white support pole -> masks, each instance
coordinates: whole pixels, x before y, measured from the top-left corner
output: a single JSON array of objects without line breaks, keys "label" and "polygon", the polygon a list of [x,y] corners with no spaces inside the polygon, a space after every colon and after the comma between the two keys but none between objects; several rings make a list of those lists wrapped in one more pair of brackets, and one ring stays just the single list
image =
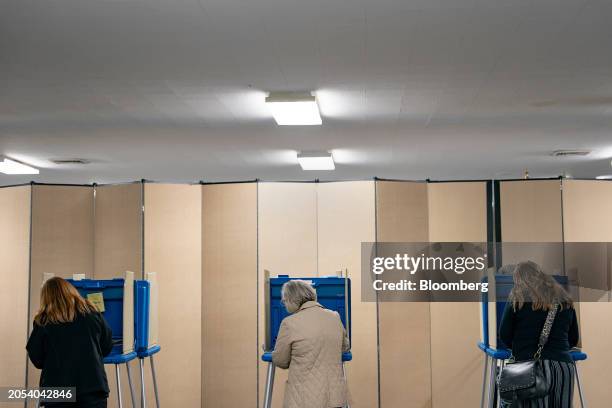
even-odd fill
[{"label": "white support pole", "polygon": [[156,373],[153,355],[150,355],[150,360],[152,375],[154,390],[154,394],[156,402],[156,408],[160,408],[159,398],[157,381],[156,378]]},{"label": "white support pole", "polygon": [[123,408],[122,402],[121,387],[120,375],[119,366],[120,365],[116,364],[115,365],[116,382],[117,388],[118,404],[119,408]]},{"label": "white support pole", "polygon": [[487,389],[488,370],[489,362],[489,357],[486,353],[484,354],[485,358],[484,371],[483,376],[482,391],[480,408],[484,408]]},{"label": "white support pole", "polygon": [[142,358],[139,358],[140,369],[141,387],[141,408],[146,408],[146,398],[145,385],[144,366],[144,362]]},{"label": "white support pole", "polygon": [[133,408],[136,408],[136,405],[134,392],[132,380],[131,376],[131,372],[129,364],[129,362],[126,362],[126,367],[128,380],[132,405]]},{"label": "white support pole", "polygon": [[576,377],[576,381],[579,394],[579,397],[581,405],[582,408],[586,408],[585,402],[584,400],[583,393],[580,381],[579,376],[577,365],[578,364],[574,363],[575,373]]},{"label": "white support pole", "polygon": [[265,391],[264,398],[264,408],[271,408],[272,404],[272,398],[274,382],[275,371],[275,367],[273,362],[269,362],[267,373],[267,378]]},{"label": "white support pole", "polygon": [[[500,360],[500,372],[502,371],[506,363],[506,361],[504,360]],[[497,395],[497,407],[500,408],[501,406],[501,399],[500,395]]]},{"label": "white support pole", "polygon": [[497,362],[492,356],[491,361],[490,368],[489,377],[488,408],[494,408],[495,400],[496,389],[495,382],[495,376],[496,372]]},{"label": "white support pole", "polygon": [[[348,379],[346,373],[345,364],[343,361],[342,365],[342,369],[344,378],[347,384],[348,384]],[[347,401],[345,406],[346,408],[350,408],[350,403],[347,398]],[[348,399],[348,394],[347,397]]]}]

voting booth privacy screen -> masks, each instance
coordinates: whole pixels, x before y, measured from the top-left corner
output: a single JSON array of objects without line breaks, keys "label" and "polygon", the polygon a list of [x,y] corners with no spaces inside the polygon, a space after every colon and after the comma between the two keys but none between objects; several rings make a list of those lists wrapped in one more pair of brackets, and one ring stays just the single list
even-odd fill
[{"label": "voting booth privacy screen", "polygon": [[[514,285],[513,276],[504,274],[496,274],[494,277],[494,285],[489,285],[490,291],[482,295],[481,323],[482,325],[481,340],[484,345],[490,347],[500,350],[509,349],[497,336],[504,311],[511,291]],[[569,280],[567,276],[553,275],[554,278],[564,289],[569,290]],[[482,280],[489,281],[488,276]]]},{"label": "voting booth privacy screen", "polygon": [[310,283],[317,292],[317,301],[325,308],[338,312],[350,339],[351,334],[350,325],[351,295],[351,283],[349,278],[331,277],[322,277],[300,278],[290,277],[287,275],[279,275],[278,277],[269,279],[269,284],[267,288],[267,295],[266,300],[267,304],[266,325],[266,350],[273,350],[275,345],[282,320],[289,315],[281,300],[281,292],[283,284],[291,280],[303,280]]},{"label": "voting booth privacy screen", "polygon": [[101,313],[112,330],[113,348],[111,355],[124,355],[134,352],[142,353],[157,345],[151,338],[150,332],[153,327],[155,331],[156,322],[151,323],[156,314],[151,305],[157,303],[153,299],[157,291],[151,292],[152,283],[145,280],[134,280],[133,273],[128,272],[125,279],[121,278],[104,280],[82,279],[78,280],[70,279],[69,281],[79,292],[85,298],[92,302]]}]

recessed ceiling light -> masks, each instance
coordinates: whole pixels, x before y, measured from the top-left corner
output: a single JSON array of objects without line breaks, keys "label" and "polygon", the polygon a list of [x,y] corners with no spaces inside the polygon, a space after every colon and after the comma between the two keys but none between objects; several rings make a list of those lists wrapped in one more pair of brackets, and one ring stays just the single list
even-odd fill
[{"label": "recessed ceiling light", "polygon": [[303,170],[335,170],[335,165],[333,159],[332,154],[328,152],[300,152],[297,156],[298,161]]},{"label": "recessed ceiling light", "polygon": [[316,99],[310,92],[279,92],[271,93],[265,98],[266,104],[271,107],[272,114],[278,125],[300,126],[307,125],[321,125],[322,121]]},{"label": "recessed ceiling light", "polygon": [[39,170],[35,168],[17,161],[4,157],[0,157],[1,161],[0,162],[0,173],[11,175],[17,175],[40,174]]},{"label": "recessed ceiling light", "polygon": [[601,175],[596,177],[596,179],[601,180],[612,180],[612,174],[608,174],[610,175]]}]

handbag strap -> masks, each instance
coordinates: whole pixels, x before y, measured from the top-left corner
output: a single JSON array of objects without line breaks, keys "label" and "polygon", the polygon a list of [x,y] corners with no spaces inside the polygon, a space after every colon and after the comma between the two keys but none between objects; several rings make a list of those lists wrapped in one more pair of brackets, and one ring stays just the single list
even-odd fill
[{"label": "handbag strap", "polygon": [[543,349],[548,340],[555,318],[558,310],[559,306],[558,304],[553,304],[553,307],[549,310],[542,330],[539,338],[538,349],[534,357],[535,360],[539,360]]}]

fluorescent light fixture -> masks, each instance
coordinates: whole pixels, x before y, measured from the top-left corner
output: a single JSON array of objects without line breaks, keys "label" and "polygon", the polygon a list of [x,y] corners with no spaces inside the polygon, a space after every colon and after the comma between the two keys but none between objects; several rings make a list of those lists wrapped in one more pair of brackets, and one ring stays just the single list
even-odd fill
[{"label": "fluorescent light fixture", "polygon": [[328,152],[300,152],[297,156],[298,161],[303,170],[335,170],[335,165],[333,159],[332,154]]},{"label": "fluorescent light fixture", "polygon": [[601,180],[612,180],[612,174],[607,174],[609,175],[601,175],[596,177],[596,179]]},{"label": "fluorescent light fixture", "polygon": [[17,175],[40,174],[39,170],[35,168],[14,160],[4,157],[0,157],[3,161],[0,161],[0,173],[11,175]]},{"label": "fluorescent light fixture", "polygon": [[278,125],[300,126],[307,125],[321,125],[322,121],[316,99],[310,92],[279,92],[271,93],[265,98],[266,104],[271,107],[272,114]]}]

